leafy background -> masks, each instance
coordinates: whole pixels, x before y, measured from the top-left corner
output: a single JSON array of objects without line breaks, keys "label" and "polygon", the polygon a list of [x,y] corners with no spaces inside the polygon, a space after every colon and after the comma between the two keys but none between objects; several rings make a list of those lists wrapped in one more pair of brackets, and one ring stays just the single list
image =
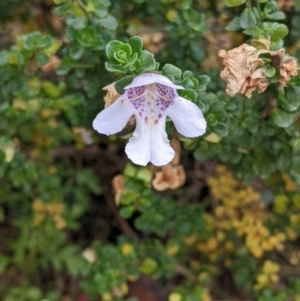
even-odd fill
[{"label": "leafy background", "polygon": [[[241,95],[229,97],[224,94],[225,84],[220,77],[223,62],[217,57],[220,49],[230,49],[259,38],[270,39],[274,51],[283,48],[290,56],[299,57],[299,1],[253,1],[233,0],[221,1],[163,0],[150,2],[141,0],[121,1],[97,0],[42,0],[28,1],[12,0],[0,2],[0,118],[0,296],[3,301],[135,300],[203,301],[214,300],[300,300],[299,268],[300,264],[299,236],[300,232],[300,159],[299,76],[294,76],[285,88],[278,84],[278,69],[268,64],[270,87],[262,94],[254,93],[250,100]],[[186,88],[181,94],[201,107],[208,122],[208,130],[205,136],[192,140],[182,139],[181,163],[186,173],[186,184],[179,189],[156,192],[151,185],[156,171],[152,167],[142,168],[130,164],[124,153],[125,138],[133,131],[129,128],[122,136],[105,137],[94,132],[91,127],[92,120],[104,106],[105,86],[115,81],[119,92],[133,76],[149,70],[160,70],[163,74]],[[121,174],[124,181],[118,208],[112,188],[112,178]],[[167,123],[168,134],[176,136],[172,123]]]}]

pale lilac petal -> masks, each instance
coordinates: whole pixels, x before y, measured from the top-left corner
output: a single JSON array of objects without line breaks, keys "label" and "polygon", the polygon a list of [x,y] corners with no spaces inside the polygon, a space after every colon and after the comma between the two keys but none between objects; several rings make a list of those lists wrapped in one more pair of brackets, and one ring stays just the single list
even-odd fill
[{"label": "pale lilac petal", "polygon": [[134,114],[134,108],[132,104],[128,100],[124,99],[124,96],[122,95],[110,106],[99,113],[96,117],[93,122],[93,128],[100,133],[108,135],[114,134],[120,132],[126,125],[131,116]]},{"label": "pale lilac petal", "polygon": [[140,75],[136,77],[135,77],[131,84],[128,85],[124,88],[127,89],[142,86],[149,85],[155,83],[157,83],[171,87],[175,89],[184,89],[182,86],[176,85],[170,80],[166,77],[162,75],[154,73],[144,73]]},{"label": "pale lilac petal", "polygon": [[131,159],[133,163],[144,166],[150,162],[157,166],[167,165],[173,158],[175,154],[174,150],[171,147],[165,131],[165,118],[163,118],[156,124],[150,124],[151,120],[146,124],[143,119],[137,116],[137,125],[132,137],[126,146],[125,151],[129,159]]},{"label": "pale lilac petal", "polygon": [[192,102],[180,97],[179,97],[172,103],[174,104],[167,109],[166,114],[171,118],[174,123],[176,130],[182,135],[191,138],[200,136],[204,134],[206,130],[206,122],[200,109]]}]

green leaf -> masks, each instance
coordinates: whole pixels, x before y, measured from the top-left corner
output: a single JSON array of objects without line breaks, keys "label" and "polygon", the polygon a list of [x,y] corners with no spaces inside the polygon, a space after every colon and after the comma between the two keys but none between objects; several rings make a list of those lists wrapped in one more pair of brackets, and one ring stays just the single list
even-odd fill
[{"label": "green leaf", "polygon": [[54,13],[55,11],[55,14],[61,17],[68,14],[71,10],[72,9],[72,5],[73,3],[68,1],[64,4],[60,6],[55,8]]},{"label": "green leaf", "polygon": [[214,126],[212,126],[212,128],[213,132],[214,132],[221,137],[226,137],[228,134],[228,127],[223,123],[219,123]]},{"label": "green leaf", "polygon": [[114,59],[117,63],[122,64],[122,65],[127,63],[129,57],[128,57],[124,51],[120,50],[114,53]]},{"label": "green leaf", "polygon": [[57,98],[61,93],[61,91],[59,87],[54,85],[52,82],[48,81],[44,81],[42,84],[42,86],[44,90],[47,95],[53,98]]},{"label": "green leaf", "polygon": [[56,53],[58,50],[62,45],[62,41],[58,40],[55,40],[50,47],[44,49],[44,53],[45,53],[49,56],[50,56]]},{"label": "green leaf", "polygon": [[35,32],[24,36],[24,39],[22,45],[24,49],[33,51],[39,48],[49,48],[54,42],[54,41],[53,37],[49,36],[45,35],[47,36],[42,35],[40,32]]},{"label": "green leaf", "polygon": [[124,92],[124,90],[125,86],[129,85],[132,81],[134,79],[135,75],[128,75],[130,76],[126,76],[115,82],[115,87],[116,91],[120,94],[123,94]]},{"label": "green leaf", "polygon": [[106,43],[102,37],[100,35],[94,42],[92,46],[92,50],[101,50],[105,49]]},{"label": "green leaf", "polygon": [[74,60],[78,60],[82,58],[83,57],[85,52],[85,48],[83,46],[79,45],[75,47],[69,49],[69,53],[70,57]]},{"label": "green leaf", "polygon": [[300,102],[300,94],[299,87],[295,86],[290,86],[284,90],[286,91],[285,95],[283,95],[281,94],[278,99],[278,104],[285,110],[289,112],[292,112],[298,109]]},{"label": "green leaf", "polygon": [[196,150],[195,149],[194,155],[195,159],[199,161],[204,161],[213,157],[214,155],[214,153],[210,152],[210,146],[211,144],[206,141],[202,140]]},{"label": "green leaf", "polygon": [[142,73],[148,71],[155,71],[156,69],[156,62],[154,58],[154,54],[146,50],[143,50],[141,56],[140,55],[140,60],[141,64],[140,65],[141,67],[136,70],[136,73]]},{"label": "green leaf", "polygon": [[256,25],[257,21],[255,16],[253,12],[250,8],[245,8],[241,15],[239,20],[240,26],[244,29],[250,28]]},{"label": "green leaf", "polygon": [[299,172],[300,168],[300,157],[294,155],[292,158],[291,166],[289,171],[291,175],[292,176],[293,176],[295,180],[296,180],[299,185],[300,183],[300,176]]},{"label": "green leaf", "polygon": [[286,16],[285,15],[282,11],[276,11],[276,12],[269,14],[266,15],[266,18],[272,20],[284,20]]},{"label": "green leaf", "polygon": [[77,40],[82,46],[87,47],[92,47],[97,40],[97,34],[96,30],[92,27],[87,27],[83,29],[82,29],[76,37]]},{"label": "green leaf", "polygon": [[109,62],[105,62],[105,67],[107,71],[112,72],[126,73],[126,71],[124,71],[124,69],[118,64],[114,64]]},{"label": "green leaf", "polygon": [[245,34],[251,36],[254,38],[260,38],[258,37],[264,33],[264,31],[259,28],[260,27],[255,26],[254,27],[248,28],[242,32]]},{"label": "green leaf", "polygon": [[149,185],[153,177],[152,173],[151,172],[148,168],[141,168],[139,169],[138,170],[136,176],[137,179],[142,181],[147,185]]},{"label": "green leaf", "polygon": [[195,84],[193,80],[189,78],[184,78],[184,79],[181,83],[182,86],[186,89],[193,89],[195,86]]},{"label": "green leaf", "polygon": [[124,218],[126,219],[130,218],[133,214],[135,210],[134,206],[128,206],[124,207],[121,207],[119,211],[120,215]]},{"label": "green leaf", "polygon": [[93,14],[100,19],[105,17],[107,15],[108,11],[108,7],[110,6],[110,2],[109,1],[95,0],[89,0],[86,7],[87,11]]},{"label": "green leaf", "polygon": [[135,178],[136,173],[137,171],[135,167],[130,163],[127,163],[124,169],[124,173],[125,177],[134,178]]},{"label": "green leaf", "polygon": [[264,71],[264,74],[268,77],[270,78],[274,76],[276,72],[276,68],[274,67],[269,67],[268,69]]},{"label": "green leaf", "polygon": [[62,4],[68,1],[69,0],[53,0],[54,3],[58,5],[61,4]]},{"label": "green leaf", "polygon": [[51,47],[51,46],[54,42],[54,40],[52,36],[44,36],[40,41],[39,43],[39,47],[44,49],[47,48]]},{"label": "green leaf", "polygon": [[39,32],[33,32],[35,33],[28,34],[25,38],[23,45],[24,48],[28,50],[34,50],[38,48],[43,38],[42,34]]},{"label": "green leaf", "polygon": [[1,51],[0,54],[0,66],[6,65],[8,62],[8,52],[6,51]]},{"label": "green leaf", "polygon": [[22,50],[18,52],[18,60],[20,65],[26,65],[32,57],[32,52],[30,51],[24,50]]},{"label": "green leaf", "polygon": [[209,126],[216,126],[218,124],[218,120],[216,116],[212,113],[210,113],[206,118],[207,122]]},{"label": "green leaf", "polygon": [[209,76],[205,75],[200,75],[202,76],[198,76],[197,79],[198,83],[196,89],[198,92],[201,91],[205,91],[207,89],[207,85],[211,82],[211,78]]},{"label": "green leaf", "polygon": [[66,75],[73,67],[73,65],[74,63],[72,59],[68,57],[64,57],[61,62],[61,64],[57,70],[56,71],[57,74],[60,75]]},{"label": "green leaf", "polygon": [[71,22],[70,21],[68,25],[72,26],[75,29],[80,30],[86,27],[87,23],[88,23],[88,19],[85,17],[79,17],[75,19],[74,18]]},{"label": "green leaf", "polygon": [[136,53],[134,53],[132,57],[128,60],[126,64],[123,65],[124,70],[125,69],[129,69],[129,71],[133,71],[132,65],[134,65],[138,58],[138,54]]},{"label": "green leaf", "polygon": [[283,150],[277,156],[275,163],[277,168],[282,172],[287,172],[289,169],[290,168],[291,154],[290,150],[287,148]]},{"label": "green leaf", "polygon": [[298,103],[299,105],[300,97],[300,90],[299,86],[293,85],[291,85],[286,88],[286,96],[289,101],[296,100]]},{"label": "green leaf", "polygon": [[106,47],[106,54],[109,60],[110,60],[115,63],[118,63],[115,58],[115,53],[121,51],[127,55],[127,57],[130,57],[132,54],[132,49],[130,45],[128,44],[126,44],[117,40],[113,40],[109,42]]},{"label": "green leaf", "polygon": [[267,179],[271,174],[274,171],[275,167],[270,157],[266,154],[259,154],[256,156],[255,157],[253,165],[253,171],[263,179]]},{"label": "green leaf", "polygon": [[41,65],[42,65],[46,64],[49,60],[49,58],[46,54],[42,52],[37,52],[39,53],[36,53],[35,57],[37,62]]},{"label": "green leaf", "polygon": [[260,20],[261,18],[261,14],[259,10],[258,11],[257,7],[252,7],[253,12],[257,20]]},{"label": "green leaf", "polygon": [[209,76],[205,75],[200,75],[202,76],[198,76],[197,78],[200,84],[207,85],[211,82],[211,78]]},{"label": "green leaf", "polygon": [[8,265],[9,265],[9,259],[7,258],[10,258],[1,254],[0,257],[0,273],[3,273]]},{"label": "green leaf", "polygon": [[114,16],[109,15],[99,21],[101,25],[105,28],[109,30],[113,30],[112,31],[116,30],[118,26],[118,22]]},{"label": "green leaf", "polygon": [[196,90],[190,89],[186,89],[184,90],[179,94],[184,98],[185,98],[194,102],[196,101],[198,97],[196,92],[194,91]]},{"label": "green leaf", "polygon": [[231,22],[230,21],[226,27],[226,30],[231,31],[237,31],[241,29],[240,22],[240,17],[235,17]]},{"label": "green leaf", "polygon": [[264,7],[264,12],[266,15],[276,11],[277,9],[277,5],[275,1],[271,1],[267,3]]},{"label": "green leaf", "polygon": [[162,74],[166,76],[172,76],[176,79],[180,79],[182,74],[182,71],[177,67],[171,64],[165,64],[162,69]]},{"label": "green leaf", "polygon": [[289,103],[285,96],[281,95],[278,99],[278,105],[286,111],[291,112],[295,111],[298,107],[299,105],[297,99],[289,99],[291,100]]},{"label": "green leaf", "polygon": [[289,113],[287,113],[277,108],[276,108],[272,111],[271,116],[271,117],[273,121],[278,127],[285,128],[289,127],[292,123],[293,121],[293,115]]},{"label": "green leaf", "polygon": [[147,257],[141,264],[139,268],[140,270],[143,274],[150,275],[155,272],[155,271],[158,267],[158,264],[154,259]]},{"label": "green leaf", "polygon": [[288,29],[286,25],[282,24],[277,24],[277,23],[272,26],[271,36],[271,41],[275,43],[279,41],[285,37],[286,37],[288,33]]},{"label": "green leaf", "polygon": [[143,40],[142,38],[138,36],[133,36],[135,37],[131,37],[128,42],[132,49],[132,50],[133,53],[137,53],[139,58],[140,54],[141,56],[143,44]]},{"label": "green leaf", "polygon": [[245,0],[225,0],[226,6],[230,7],[234,7],[239,6],[245,3],[247,1]]},{"label": "green leaf", "polygon": [[182,77],[185,78],[193,79],[194,77],[193,72],[189,70],[185,70],[187,71],[184,71]]}]

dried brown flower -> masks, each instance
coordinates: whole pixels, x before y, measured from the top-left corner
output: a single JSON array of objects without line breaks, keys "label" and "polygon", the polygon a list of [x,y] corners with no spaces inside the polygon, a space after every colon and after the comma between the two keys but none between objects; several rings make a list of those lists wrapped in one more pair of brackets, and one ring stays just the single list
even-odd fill
[{"label": "dried brown flower", "polygon": [[85,249],[82,253],[83,258],[90,263],[95,263],[97,259],[97,254],[95,250],[96,249],[94,249],[90,247],[89,247]]},{"label": "dried brown flower", "polygon": [[287,84],[290,80],[291,76],[297,76],[298,74],[298,68],[296,59],[294,57],[288,56],[285,55],[285,49],[279,49],[278,51],[262,50],[258,50],[258,55],[263,54],[270,54],[272,66],[277,67],[279,67],[281,78],[280,76],[279,82],[284,86],[288,85]]},{"label": "dried brown flower", "polygon": [[180,141],[176,138],[174,138],[176,137],[172,138],[170,143],[175,152],[175,155],[171,162],[171,164],[176,165],[178,165],[180,162],[181,146],[181,145]]},{"label": "dried brown flower", "polygon": [[104,98],[105,104],[105,108],[109,107],[110,105],[114,103],[116,99],[121,95],[119,94],[118,94],[115,88],[115,82],[104,87],[103,88],[104,91],[108,91],[107,92]]},{"label": "dried brown flower", "polygon": [[117,206],[119,206],[122,194],[124,189],[125,181],[123,175],[117,175],[113,178],[112,183],[112,184],[115,196],[115,202]]},{"label": "dried brown flower", "polygon": [[171,165],[173,164],[169,164],[163,167],[162,167],[160,171],[156,172],[155,177],[152,182],[153,187],[158,191],[162,191],[168,189],[174,189],[178,188],[184,184],[186,179],[186,177],[184,169],[181,165],[173,166]]},{"label": "dried brown flower", "polygon": [[56,56],[54,55],[50,57],[48,63],[47,63],[41,67],[42,71],[46,73],[48,73],[54,71],[60,66],[61,62],[61,60]]},{"label": "dried brown flower", "polygon": [[72,130],[75,135],[78,135],[78,137],[83,144],[86,145],[91,145],[93,143],[92,136],[92,132],[82,127],[74,127]]},{"label": "dried brown flower", "polygon": [[251,42],[252,45],[264,48],[265,49],[269,49],[270,45],[271,45],[271,41],[267,39],[253,39]]},{"label": "dried brown flower", "polygon": [[238,93],[244,94],[248,97],[251,97],[251,92],[257,88],[259,93],[263,92],[266,88],[268,84],[267,79],[266,79],[262,68],[258,69],[256,68],[263,65],[263,60],[259,58],[255,47],[251,46],[247,44],[242,44],[242,45],[229,51],[221,50],[219,52],[219,57],[223,58],[223,62],[225,66],[221,73],[221,77],[226,83],[226,93],[231,96],[233,96]]},{"label": "dried brown flower", "polygon": [[146,49],[156,54],[160,52],[165,49],[166,45],[166,36],[164,32],[160,31],[151,31],[147,30],[147,31],[139,33],[139,36],[142,38]]},{"label": "dried brown flower", "polygon": [[277,5],[278,9],[282,9],[288,11],[292,8],[295,2],[295,0],[277,0]]},{"label": "dried brown flower", "polygon": [[296,60],[292,57],[288,57],[284,59],[283,60],[280,66],[280,73],[281,77],[279,81],[284,86],[285,86],[288,84],[286,83],[290,81],[291,76],[297,76],[298,74],[298,69]]},{"label": "dried brown flower", "polygon": [[66,219],[64,219],[59,215],[54,215],[53,217],[53,221],[54,220],[56,224],[56,228],[59,230],[62,230],[66,228],[67,224],[65,220]]},{"label": "dried brown flower", "polygon": [[252,94],[253,91],[257,88],[259,94],[265,91],[268,85],[268,81],[265,76],[264,74],[265,68],[260,68],[256,70],[250,75],[251,76],[246,78],[239,91],[239,93],[244,94],[246,97],[251,98]]}]

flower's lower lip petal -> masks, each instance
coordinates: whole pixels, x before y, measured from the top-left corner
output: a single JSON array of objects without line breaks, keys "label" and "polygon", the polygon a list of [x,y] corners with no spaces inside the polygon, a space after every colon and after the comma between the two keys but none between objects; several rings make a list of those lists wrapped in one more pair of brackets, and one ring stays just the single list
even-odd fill
[{"label": "flower's lower lip petal", "polygon": [[142,127],[144,126],[140,124],[138,120],[137,121],[137,125],[132,137],[129,140],[125,148],[125,151],[129,159],[134,163],[138,165],[146,166],[150,160],[151,158],[150,148],[151,146],[150,135],[145,134],[145,132]]},{"label": "flower's lower lip petal", "polygon": [[171,147],[167,138],[165,131],[165,120],[161,120],[159,123],[152,127],[145,124],[142,120],[137,117],[137,126],[132,138],[131,138],[126,146],[125,151],[129,159],[131,159],[133,163],[144,166],[150,162],[157,166],[167,165],[173,158],[175,154],[174,150]]},{"label": "flower's lower lip petal", "polygon": [[174,157],[175,156],[175,152],[170,145],[167,135],[165,131],[165,119],[163,119],[156,125],[155,130],[152,134],[151,139],[152,137],[151,159],[151,161],[154,165],[159,166],[165,165],[169,163]]},{"label": "flower's lower lip petal", "polygon": [[131,116],[134,114],[134,109],[131,103],[126,100],[122,100],[122,96],[117,100],[110,106],[99,113],[96,117],[93,122],[93,128],[100,133],[108,135],[114,134],[120,132],[126,125]]},{"label": "flower's lower lip petal", "polygon": [[174,101],[172,106],[168,108],[166,113],[173,121],[177,131],[183,136],[191,138],[200,136],[204,134],[206,130],[206,122],[200,109],[193,103],[183,98],[180,97]]}]

